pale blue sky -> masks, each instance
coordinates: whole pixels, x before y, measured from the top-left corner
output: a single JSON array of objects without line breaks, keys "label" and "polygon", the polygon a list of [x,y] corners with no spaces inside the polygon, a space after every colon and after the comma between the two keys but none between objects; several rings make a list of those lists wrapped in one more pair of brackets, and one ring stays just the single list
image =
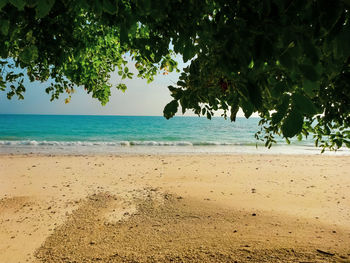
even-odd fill
[{"label": "pale blue sky", "polygon": [[[50,102],[50,96],[44,92],[47,85],[37,82],[32,83],[26,82],[26,91],[24,95],[24,100],[19,100],[14,97],[11,101],[6,98],[6,92],[0,92],[0,114],[62,114],[85,115],[135,115],[158,116],[162,116],[164,106],[172,99],[167,86],[176,84],[180,73],[173,72],[168,75],[161,75],[156,76],[154,81],[148,84],[145,80],[140,79],[136,77],[131,80],[122,81],[127,85],[128,89],[124,93],[116,89],[112,89],[112,94],[108,105],[102,106],[98,100],[91,97],[91,94],[87,94],[82,88],[76,88],[76,92],[72,96],[71,102],[66,105],[63,100],[68,97],[66,94],[62,94],[59,100]],[[120,77],[113,72],[111,79],[111,83],[120,83]],[[185,115],[194,115],[190,110]],[[179,63],[180,68],[184,67],[184,63]],[[244,116],[240,111],[238,116]],[[131,70],[134,67],[129,64]],[[180,112],[176,115],[182,115]],[[216,116],[220,116],[219,112]]]},{"label": "pale blue sky", "polygon": [[[12,100],[8,100],[5,92],[0,92],[0,113],[31,114],[69,114],[106,115],[162,115],[162,111],[164,107],[171,99],[167,86],[177,79],[176,73],[169,76],[157,76],[155,81],[149,84],[144,80],[136,78],[132,80],[123,81],[128,85],[128,90],[124,93],[116,89],[112,89],[112,95],[109,102],[106,106],[102,106],[98,100],[94,99],[81,88],[76,88],[76,92],[72,96],[71,102],[65,105],[64,100],[67,96],[66,94],[62,94],[59,100],[50,102],[50,96],[44,92],[47,85],[39,83],[31,83],[27,84],[27,90],[25,93],[24,100],[18,100],[14,97]],[[111,82],[116,82],[117,74],[113,74]]]},{"label": "pale blue sky", "polygon": [[[102,106],[98,100],[91,97],[91,94],[87,94],[83,89],[78,87],[73,95],[70,103],[66,104],[63,101],[69,96],[62,94],[59,99],[50,103],[50,96],[45,93],[45,89],[48,85],[38,82],[30,83],[28,80],[25,85],[27,89],[24,95],[24,100],[19,100],[15,97],[10,100],[7,99],[6,92],[0,92],[0,114],[76,114],[99,115],[162,115],[163,107],[172,99],[166,86],[176,84],[179,74],[174,72],[167,75],[162,75],[156,76],[154,81],[148,84],[146,80],[135,77],[131,80],[127,79],[122,81],[128,88],[125,93],[116,89],[112,89],[112,94],[108,105]],[[120,83],[121,79],[118,74],[113,73],[110,82],[114,84]],[[136,71],[130,62],[128,67],[134,72]]]}]

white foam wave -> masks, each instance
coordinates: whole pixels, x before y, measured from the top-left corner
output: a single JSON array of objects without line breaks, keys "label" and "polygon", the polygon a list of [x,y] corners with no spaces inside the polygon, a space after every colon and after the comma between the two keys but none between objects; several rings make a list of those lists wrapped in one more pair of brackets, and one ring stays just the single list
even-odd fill
[{"label": "white foam wave", "polygon": [[24,146],[59,146],[63,147],[68,146],[208,146],[215,145],[219,146],[224,145],[243,145],[241,144],[236,144],[224,142],[200,142],[178,141],[111,141],[107,142],[101,141],[47,141],[25,140],[16,141],[6,140],[0,140],[0,146],[19,146],[17,147]]},{"label": "white foam wave", "polygon": [[[81,154],[98,153],[145,153],[149,154],[160,153],[237,153],[242,154],[246,153],[263,154],[320,154],[320,149],[308,146],[288,145],[277,145],[269,150],[263,146],[256,148],[254,143],[249,142],[245,143],[207,142],[169,141],[81,141],[47,141],[25,140],[0,140],[0,153],[33,153],[56,153],[71,154],[77,153]],[[327,152],[324,154],[350,155],[350,149],[341,149],[336,152]]]}]

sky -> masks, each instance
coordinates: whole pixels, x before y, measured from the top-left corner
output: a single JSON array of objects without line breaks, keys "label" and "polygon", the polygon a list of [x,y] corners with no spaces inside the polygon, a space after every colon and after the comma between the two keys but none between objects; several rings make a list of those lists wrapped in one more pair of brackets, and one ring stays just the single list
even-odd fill
[{"label": "sky", "polygon": [[[36,82],[31,83],[26,80],[26,91],[24,95],[24,100],[18,100],[15,96],[10,100],[7,99],[6,92],[0,92],[0,114],[66,114],[89,115],[162,115],[163,107],[172,100],[167,86],[176,83],[179,74],[174,72],[168,75],[158,75],[153,82],[147,84],[147,81],[136,77],[124,80],[122,82],[126,84],[128,88],[125,93],[119,90],[112,88],[112,94],[108,103],[104,106],[96,99],[92,98],[91,94],[87,94],[83,88],[79,87],[76,88],[76,93],[73,94],[70,103],[65,104],[64,100],[69,96],[62,94],[58,100],[50,102],[50,95],[46,94],[45,89],[48,85],[44,83]],[[113,85],[121,82],[121,78],[117,73],[112,73],[110,81]],[[134,68],[129,63],[129,68]]]},{"label": "sky", "polygon": [[[18,100],[15,96],[10,100],[7,99],[6,92],[0,92],[0,114],[52,114],[85,115],[126,115],[131,116],[135,115],[140,116],[162,116],[164,107],[172,98],[167,86],[176,84],[180,73],[173,72],[166,75],[161,75],[156,76],[154,81],[148,84],[146,80],[143,80],[136,77],[122,81],[129,87],[125,92],[112,88],[112,94],[108,103],[104,106],[96,99],[92,98],[91,95],[86,93],[83,88],[78,87],[72,97],[70,103],[65,104],[64,100],[69,96],[62,94],[58,100],[50,102],[50,95],[46,94],[45,89],[48,85],[44,83],[37,82],[31,83],[26,81],[26,91],[24,95],[24,100]],[[117,73],[112,73],[110,82],[116,84],[121,81],[120,77]],[[183,68],[186,64],[178,60],[179,64],[179,68]],[[189,116],[195,116],[190,110],[184,115]],[[136,70],[132,70],[133,66],[129,64],[130,69],[135,72]],[[243,116],[242,112],[238,112],[238,116]],[[221,116],[220,111],[214,116]],[[176,116],[183,116],[180,112]]]},{"label": "sky", "polygon": [[[64,99],[68,97],[66,94],[62,94],[58,100],[50,102],[50,95],[45,93],[45,89],[48,85],[42,84],[38,82],[32,83],[27,83],[27,88],[24,96],[24,100],[19,100],[14,97],[10,100],[7,99],[6,92],[0,92],[0,114],[61,114],[94,115],[162,115],[162,111],[165,105],[171,101],[170,93],[166,87],[174,81],[175,83],[178,77],[173,74],[170,76],[157,76],[155,81],[149,84],[144,80],[136,78],[132,80],[123,81],[128,87],[125,93],[119,90],[112,88],[112,94],[108,103],[104,106],[96,99],[92,98],[91,94],[87,94],[83,88],[78,87],[72,97],[70,103],[65,104]],[[112,73],[111,83],[118,83],[119,79],[119,75]]]}]

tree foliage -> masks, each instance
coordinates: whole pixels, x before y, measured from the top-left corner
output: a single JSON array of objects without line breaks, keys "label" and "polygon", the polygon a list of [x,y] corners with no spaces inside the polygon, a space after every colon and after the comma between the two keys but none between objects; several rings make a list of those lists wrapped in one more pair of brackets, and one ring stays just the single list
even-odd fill
[{"label": "tree foliage", "polygon": [[[173,71],[177,64],[172,58],[174,54],[180,54],[185,62],[190,61],[190,65],[183,70],[176,85],[169,87],[173,100],[164,108],[164,117],[169,118],[175,115],[180,105],[183,112],[191,110],[210,119],[217,109],[224,110],[224,116],[234,121],[240,107],[247,118],[257,111],[261,119],[261,130],[257,132],[256,139],[264,141],[269,148],[278,134],[286,138],[307,136],[311,133],[314,137],[316,145],[324,148],[337,149],[343,145],[350,146],[350,41],[349,0],[251,0],[247,1],[237,0],[230,1],[218,0],[106,0],[79,1],[59,0],[0,0],[0,87],[3,91],[10,82],[9,98],[15,95],[22,99],[24,94],[23,78],[27,75],[31,81],[42,81],[53,80],[46,90],[54,99],[64,92],[70,94],[76,86],[82,86],[104,105],[108,100],[112,86],[108,81],[111,72],[115,70],[124,78],[133,77],[126,66],[125,55],[130,55],[135,62],[139,77],[150,80],[161,70]],[[15,68],[23,68],[23,73],[16,73]],[[119,84],[117,88],[125,90],[125,84]]]}]

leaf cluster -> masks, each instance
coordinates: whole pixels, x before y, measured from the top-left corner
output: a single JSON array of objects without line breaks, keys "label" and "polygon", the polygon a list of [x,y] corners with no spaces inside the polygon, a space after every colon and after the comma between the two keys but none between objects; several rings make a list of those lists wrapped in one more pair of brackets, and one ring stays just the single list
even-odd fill
[{"label": "leaf cluster", "polygon": [[[185,1],[181,0],[94,0],[90,1],[48,0],[1,0],[0,5],[0,87],[3,91],[10,82],[9,98],[15,95],[23,99],[23,79],[26,74],[31,81],[52,81],[47,90],[55,100],[62,93],[72,94],[74,87],[83,87],[104,105],[108,100],[112,85],[108,83],[110,73],[116,70],[122,79],[133,77],[126,64],[125,55],[131,56],[138,71],[137,76],[152,81],[156,73],[177,70],[177,64],[172,58],[174,54],[180,54],[185,62],[190,61],[189,66],[182,70],[178,82],[169,88],[173,99],[164,109],[164,116],[171,119],[181,107],[182,112],[191,110],[210,119],[216,110],[223,110],[223,116],[234,122],[240,107],[248,119],[254,112],[259,113],[261,130],[255,136],[269,147],[275,142],[275,135],[287,138],[313,136],[317,147],[336,149],[350,145],[350,41],[349,1],[306,0],[252,0],[248,1],[200,0]],[[125,84],[119,83],[116,87],[125,91]],[[23,69],[22,73],[16,73],[15,68]]]}]

